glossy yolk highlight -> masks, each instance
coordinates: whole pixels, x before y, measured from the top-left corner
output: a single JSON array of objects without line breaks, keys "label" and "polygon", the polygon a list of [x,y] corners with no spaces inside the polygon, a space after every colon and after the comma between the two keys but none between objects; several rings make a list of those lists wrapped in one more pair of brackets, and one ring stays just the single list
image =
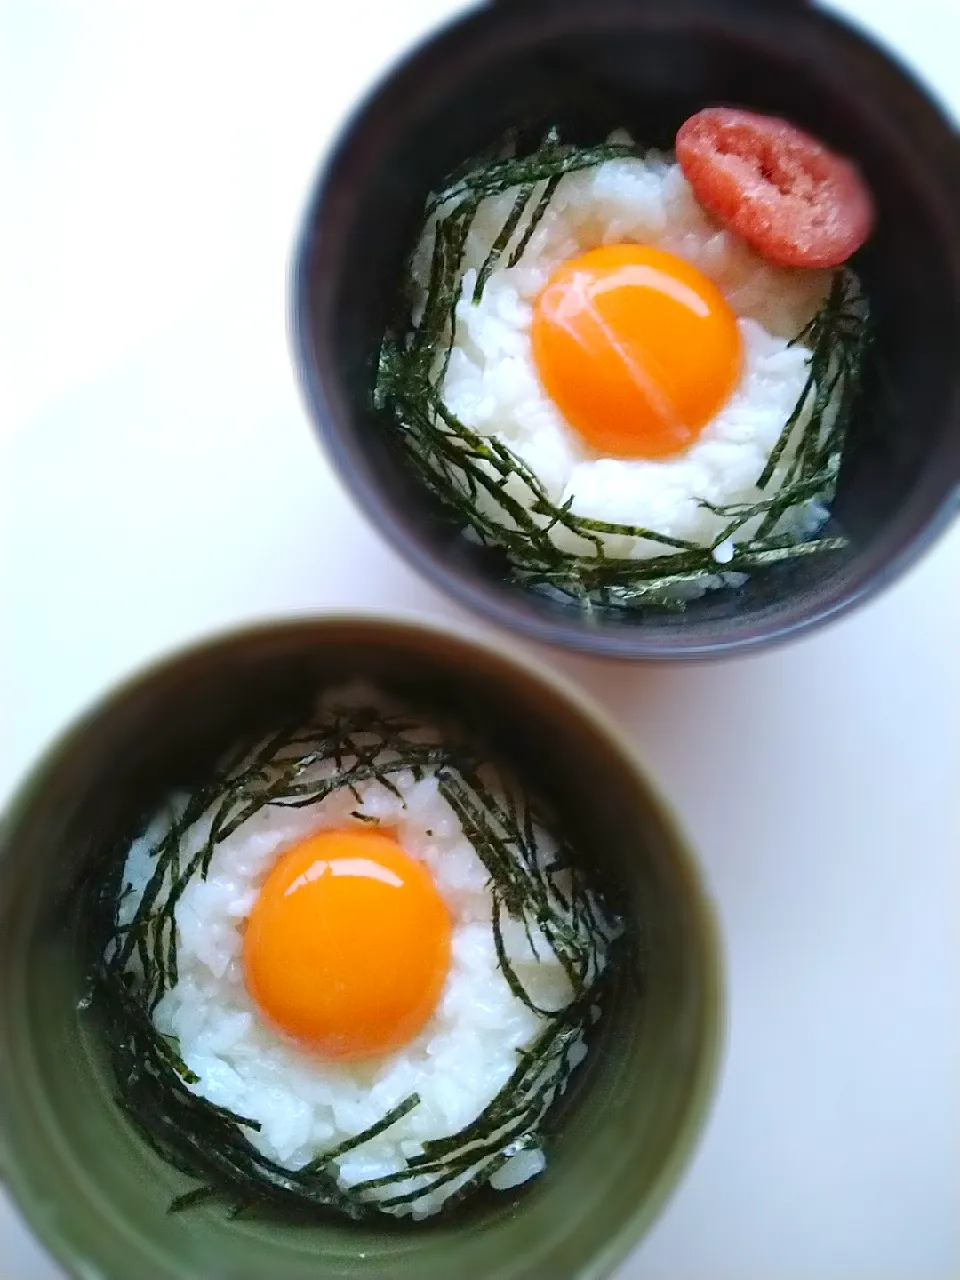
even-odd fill
[{"label": "glossy yolk highlight", "polygon": [[645,246],[624,244],[599,248],[564,263],[553,275],[535,303],[531,334],[534,359],[543,387],[572,427],[601,455],[625,458],[661,458],[686,448],[727,401],[739,380],[742,364],[742,342],[734,313],[716,286],[692,265],[669,253]]},{"label": "glossy yolk highlight", "polygon": [[244,938],[243,959],[247,989],[267,1020],[307,1047],[334,1061],[376,1056],[398,1048],[415,1036],[433,1014],[450,965],[451,916],[427,871],[388,836],[374,831],[331,830],[319,833],[292,848],[272,869],[250,914]]}]

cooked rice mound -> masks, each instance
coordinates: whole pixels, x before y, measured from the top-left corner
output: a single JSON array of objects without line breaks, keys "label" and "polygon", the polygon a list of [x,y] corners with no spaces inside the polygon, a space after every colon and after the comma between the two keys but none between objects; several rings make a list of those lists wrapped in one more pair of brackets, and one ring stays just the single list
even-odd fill
[{"label": "cooked rice mound", "polygon": [[[440,794],[435,770],[419,778],[407,770],[390,775],[399,795],[376,779],[336,791],[305,808],[266,806],[215,847],[207,876],[191,878],[175,909],[178,981],[165,992],[153,1014],[156,1028],[177,1041],[181,1058],[199,1080],[190,1087],[205,1099],[262,1125],[259,1131],[244,1130],[259,1151],[294,1171],[373,1125],[415,1092],[422,1101],[396,1123],[335,1161],[338,1181],[344,1188],[401,1171],[427,1141],[454,1135],[477,1117],[513,1075],[519,1056],[548,1022],[513,994],[498,963],[491,923],[494,900],[491,879],[447,800]],[[376,1060],[345,1064],[326,1061],[306,1051],[264,1021],[245,987],[241,956],[244,925],[266,875],[279,855],[304,837],[325,829],[369,829],[376,823],[391,831],[406,852],[426,865],[453,918],[451,965],[437,1010],[425,1029],[405,1048]],[[562,1010],[574,997],[571,982],[539,930],[502,916],[503,942],[512,967],[533,1002],[544,1010]],[[120,905],[120,926],[132,919],[154,869],[154,850],[186,802],[179,796],[130,848],[122,880],[130,889]],[[521,1143],[489,1180],[503,1190],[540,1173],[547,1159],[537,1144]],[[475,1169],[439,1188],[386,1211],[422,1218],[437,1211]],[[182,843],[181,865],[204,846],[210,830],[210,813],[190,828]],[[544,872],[555,861],[558,845],[539,824],[535,829],[536,855]],[[326,759],[310,765],[301,782],[333,777],[338,766]],[[371,701],[369,689],[334,695],[339,709]],[[396,1194],[396,1185],[362,1193],[372,1203]],[[581,1036],[567,1060],[572,1068],[588,1053]],[[404,1193],[430,1182],[423,1178],[404,1183]],[[600,942],[601,966],[614,928]]]},{"label": "cooked rice mound", "polygon": [[[534,471],[558,507],[569,501],[574,514],[607,522],[639,526],[708,547],[717,539],[726,521],[700,504],[753,504],[777,487],[793,454],[787,448],[764,494],[756,486],[768,458],[805,385],[810,350],[792,342],[820,307],[830,286],[831,272],[776,267],[763,260],[739,237],[720,228],[699,205],[675,160],[651,151],[641,158],[618,158],[562,177],[548,209],[516,266],[506,267],[507,252],[488,278],[479,303],[472,301],[478,272],[516,200],[516,188],[484,199],[467,238],[460,300],[456,307],[456,340],[442,386],[444,403],[465,425],[482,435],[498,437]],[[532,359],[530,331],[534,301],[558,265],[595,247],[626,242],[653,245],[686,259],[716,283],[737,315],[744,346],[744,374],[732,398],[683,454],[661,460],[627,460],[594,455],[543,391]],[[663,545],[648,539],[607,534],[602,540],[608,556],[640,559],[663,554]],[[806,537],[822,524],[827,512],[812,500],[789,511],[778,531]],[[414,278],[426,294],[436,214],[428,220],[413,263]],[[590,543],[558,525],[550,534],[558,548],[580,555],[597,554]],[[537,187],[510,242],[517,243],[541,191]],[[506,490],[529,506],[530,489],[518,480]],[[740,528],[735,541],[749,541],[759,523],[759,517]],[[481,492],[476,503],[489,514],[498,510],[493,498]]]}]

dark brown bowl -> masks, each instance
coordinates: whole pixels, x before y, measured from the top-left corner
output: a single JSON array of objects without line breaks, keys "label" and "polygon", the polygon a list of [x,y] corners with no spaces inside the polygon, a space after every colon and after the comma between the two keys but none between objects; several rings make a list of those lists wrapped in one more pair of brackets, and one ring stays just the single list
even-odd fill
[{"label": "dark brown bowl", "polygon": [[[516,0],[476,11],[438,33],[391,72],[348,125],[312,194],[295,259],[292,302],[295,352],[306,400],[328,456],[360,507],[393,546],[436,585],[489,619],[535,639],[594,654],[633,659],[700,658],[739,653],[798,636],[861,603],[899,576],[945,527],[959,504],[960,459],[960,142],[944,116],[903,69],[856,31],[801,3],[735,0]],[[844,460],[833,515],[850,540],[849,550],[758,571],[741,590],[712,592],[678,614],[587,617],[575,607],[545,600],[509,581],[497,555],[470,544],[439,518],[426,492],[409,476],[370,404],[375,357],[427,193],[445,173],[520,120],[558,121],[569,136],[595,140],[620,123],[643,142],[669,146],[680,121],[700,106],[725,100],[784,115],[856,158],[873,188],[880,213],[878,230],[857,264],[875,308],[878,341],[859,411],[858,444]]]}]

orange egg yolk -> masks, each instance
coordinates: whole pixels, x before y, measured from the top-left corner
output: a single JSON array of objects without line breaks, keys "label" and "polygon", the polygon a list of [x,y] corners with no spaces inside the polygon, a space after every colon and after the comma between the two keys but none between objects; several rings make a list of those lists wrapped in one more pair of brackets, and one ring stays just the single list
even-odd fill
[{"label": "orange egg yolk", "polygon": [[310,1049],[329,1059],[343,1061],[375,1056],[397,1049],[418,1034],[435,1010],[450,965],[451,916],[426,869],[387,835],[376,831],[331,830],[320,833],[291,848],[270,871],[250,915],[244,937],[243,960],[247,989],[267,1020]]},{"label": "orange egg yolk", "polygon": [[605,456],[654,459],[674,455],[687,447],[727,401],[739,380],[742,364],[742,342],[734,313],[716,286],[693,266],[668,252],[640,245],[624,244],[597,248],[559,266],[536,301],[531,332],[534,360],[543,387],[564,416],[592,449]]}]

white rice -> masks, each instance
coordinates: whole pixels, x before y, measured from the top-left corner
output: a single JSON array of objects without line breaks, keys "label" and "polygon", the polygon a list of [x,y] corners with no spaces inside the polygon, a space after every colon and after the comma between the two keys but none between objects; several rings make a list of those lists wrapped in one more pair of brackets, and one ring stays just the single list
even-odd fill
[{"label": "white rice", "polygon": [[[761,500],[756,482],[804,387],[809,349],[788,344],[814,315],[828,289],[831,272],[776,267],[761,259],[739,236],[724,230],[701,208],[675,160],[653,151],[642,158],[617,159],[562,178],[550,206],[517,266],[493,270],[478,305],[472,301],[477,272],[514,202],[515,190],[486,199],[481,205],[466,244],[461,298],[456,308],[457,336],[443,385],[444,402],[470,429],[502,440],[534,470],[557,506],[571,500],[574,514],[609,522],[640,526],[703,545],[713,544],[725,521],[700,505],[702,499],[717,505]],[[688,260],[716,283],[737,315],[744,346],[744,374],[732,398],[683,454],[663,460],[628,460],[597,456],[568,424],[540,385],[532,357],[530,331],[534,301],[560,263],[597,246],[627,242],[654,245]],[[650,540],[610,535],[604,538],[607,555],[640,559],[663,553],[663,545]],[[827,514],[818,503],[790,514],[792,532],[811,534]],[[429,221],[414,261],[414,276],[425,288],[433,235]],[[560,526],[551,535],[558,547],[581,555],[595,553],[591,545]],[[520,482],[507,490],[529,505],[530,491]],[[760,521],[754,520],[738,531],[737,541],[750,539]],[[774,475],[775,486],[793,452],[788,449]],[[498,511],[492,499],[485,497],[490,515]],[[511,243],[523,234],[526,214]],[[541,188],[537,188],[527,208],[536,204]]]},{"label": "white rice", "polygon": [[[452,1135],[474,1120],[507,1081],[518,1064],[517,1050],[529,1044],[546,1023],[511,992],[497,963],[491,927],[492,895],[485,869],[431,774],[417,781],[410,772],[392,775],[402,799],[375,781],[359,786],[359,799],[345,789],[306,809],[265,808],[217,846],[206,880],[193,877],[176,908],[179,980],[162,998],[153,1017],[159,1030],[178,1039],[182,1058],[199,1079],[193,1091],[263,1126],[248,1137],[264,1154],[293,1170],[375,1123],[415,1091],[422,1102],[395,1125],[335,1161],[343,1187],[403,1170],[405,1158],[421,1153],[423,1142]],[[241,957],[243,928],[269,868],[288,847],[319,829],[351,827],[370,829],[355,813],[389,826],[404,849],[429,870],[454,919],[451,966],[436,1013],[422,1033],[402,1050],[368,1063],[334,1064],[310,1055],[263,1021],[244,985]],[[520,923],[503,918],[504,942],[516,972],[535,1003],[546,1009],[561,1009],[573,998],[569,980],[538,931],[533,930],[534,953]],[[121,923],[131,918],[153,869],[150,853],[185,801],[182,796],[131,846],[124,872],[132,891],[121,905]],[[543,1153],[535,1147],[513,1156],[490,1180],[503,1190],[537,1174],[547,1164]],[[456,1182],[391,1211],[421,1218],[436,1211],[460,1183]],[[209,828],[209,818],[189,830],[184,852],[201,849]],[[538,854],[546,865],[558,847],[546,831],[537,828]],[[302,780],[333,776],[334,764],[325,760]],[[365,1194],[371,1200],[397,1193],[389,1187]],[[369,705],[369,691],[354,698]]]}]

